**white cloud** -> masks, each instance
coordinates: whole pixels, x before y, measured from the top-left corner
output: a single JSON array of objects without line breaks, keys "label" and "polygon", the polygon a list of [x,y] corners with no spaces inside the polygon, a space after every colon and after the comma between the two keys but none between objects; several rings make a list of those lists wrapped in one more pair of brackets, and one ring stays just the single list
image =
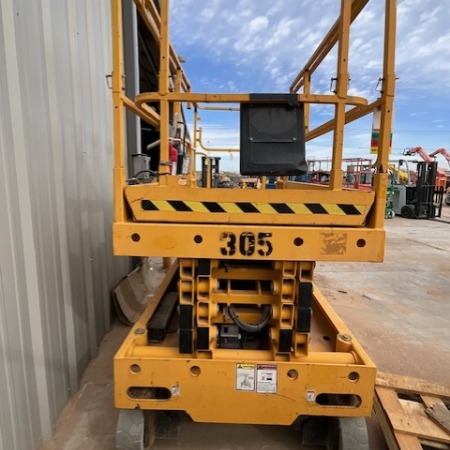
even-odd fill
[{"label": "white cloud", "polygon": [[268,27],[269,21],[267,17],[263,16],[259,16],[253,19],[252,19],[248,25],[248,32],[251,33],[259,33],[265,31]]},{"label": "white cloud", "polygon": [[257,51],[261,48],[261,43],[264,41],[265,33],[269,25],[269,21],[267,17],[263,16],[257,16],[250,21],[245,28],[239,30],[237,35],[238,39],[236,41],[234,45],[234,49],[239,53],[246,53],[246,54]]},{"label": "white cloud", "polygon": [[248,23],[251,18],[253,13],[251,9],[245,9],[241,8],[231,14],[230,10],[225,9],[221,11],[220,17],[226,20],[227,24],[233,27],[239,27],[240,25]]}]

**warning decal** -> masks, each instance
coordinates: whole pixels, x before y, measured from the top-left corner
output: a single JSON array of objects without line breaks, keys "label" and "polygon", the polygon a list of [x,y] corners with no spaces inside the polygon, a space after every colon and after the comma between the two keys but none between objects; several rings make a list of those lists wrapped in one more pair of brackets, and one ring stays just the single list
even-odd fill
[{"label": "warning decal", "polygon": [[245,391],[255,391],[255,364],[236,364],[236,390]]},{"label": "warning decal", "polygon": [[257,364],[257,387],[256,389],[258,393],[277,393],[277,366],[273,364]]}]

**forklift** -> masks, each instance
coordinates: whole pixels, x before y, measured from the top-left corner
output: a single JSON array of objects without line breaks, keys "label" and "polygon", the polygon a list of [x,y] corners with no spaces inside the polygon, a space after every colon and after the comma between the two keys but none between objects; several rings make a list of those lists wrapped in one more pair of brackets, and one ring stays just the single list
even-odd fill
[{"label": "forklift", "polygon": [[395,214],[405,218],[428,219],[433,219],[436,217],[441,217],[444,194],[444,188],[436,185],[437,167],[438,163],[436,161],[430,162],[421,161],[417,163],[417,170],[414,183],[409,182],[406,184],[394,184],[394,191],[392,197],[393,210]]},{"label": "forklift", "polygon": [[[115,254],[138,257],[158,256],[164,258],[168,272],[155,294],[114,357],[114,401],[120,411],[116,434],[117,449],[148,449],[155,443],[158,416],[185,414],[194,422],[296,426],[300,443],[324,445],[330,450],[369,449],[365,419],[372,411],[376,371],[374,363],[313,282],[316,261],[383,262],[385,235],[384,226],[390,140],[395,86],[394,64],[396,0],[385,0],[383,55],[380,97],[371,102],[362,97],[349,95],[350,27],[369,0],[342,0],[339,17],[285,93],[194,93],[169,38],[169,0],[134,0],[142,28],[139,37],[152,43],[158,66],[157,86],[132,98],[125,91],[123,4],[132,0],[112,0],[114,152],[114,208],[113,245]],[[252,177],[276,177],[276,189],[236,189],[222,189],[197,181],[198,111],[209,107],[222,111],[238,109],[240,117],[240,174]],[[342,166],[345,125],[376,111],[381,115],[380,137],[373,187],[366,190],[345,189]],[[152,180],[140,183],[127,167],[128,154],[135,151],[126,145],[125,132],[126,111],[137,115],[159,144],[144,143],[160,151],[150,171]],[[330,185],[315,185],[294,180],[307,172],[306,143],[332,131]],[[337,63],[333,91],[327,94],[312,92],[314,74],[331,50],[337,46]],[[309,121],[315,105],[332,105],[335,118],[312,128]],[[193,134],[176,132],[186,126],[183,110],[194,111]],[[169,142],[177,142],[178,162],[170,157]],[[206,7],[207,1],[199,3],[198,8]]]}]

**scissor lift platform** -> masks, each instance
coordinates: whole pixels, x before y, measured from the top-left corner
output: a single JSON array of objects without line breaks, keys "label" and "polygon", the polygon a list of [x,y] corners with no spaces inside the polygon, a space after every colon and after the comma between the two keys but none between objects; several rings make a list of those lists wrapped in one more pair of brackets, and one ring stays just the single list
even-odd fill
[{"label": "scissor lift platform", "polygon": [[[363,417],[371,414],[376,370],[373,363],[313,283],[314,261],[382,261],[384,250],[384,221],[394,90],[395,0],[386,0],[384,45],[380,98],[370,103],[365,98],[349,95],[349,72],[350,27],[369,0],[342,0],[339,18],[290,86],[288,94],[193,93],[169,38],[169,0],[133,0],[141,19],[141,30],[155,46],[159,59],[157,83],[150,92],[137,93],[133,101],[124,90],[122,0],[112,0],[112,19],[114,67],[112,77],[115,128],[114,167],[114,254],[133,256],[158,256],[174,261],[154,299],[139,318],[114,359],[115,403],[122,411],[118,429],[119,448],[128,445],[120,438],[136,419],[143,430],[145,411],[185,411],[194,421],[221,423],[300,425],[310,431],[313,427],[304,417],[331,418],[329,449],[349,449],[347,438],[354,429],[365,429]],[[196,156],[207,158],[197,124],[201,109],[240,111],[240,174],[258,177],[277,176],[276,189],[211,189],[210,174],[206,175],[206,186],[197,185]],[[378,155],[372,188],[365,191],[348,190],[343,183],[344,125],[375,111],[380,119]],[[146,148],[158,148],[156,162],[145,182],[126,172],[125,129],[125,108],[140,117],[157,137]],[[329,186],[300,183],[288,178],[305,172],[307,142],[328,132],[333,132]],[[337,43],[336,87],[328,94],[312,93],[312,75]],[[335,109],[335,118],[311,130],[309,126],[313,106],[328,105]],[[193,109],[193,140],[189,137],[182,107]],[[366,431],[357,450],[368,447]],[[137,437],[136,445],[141,447],[143,434]]]}]

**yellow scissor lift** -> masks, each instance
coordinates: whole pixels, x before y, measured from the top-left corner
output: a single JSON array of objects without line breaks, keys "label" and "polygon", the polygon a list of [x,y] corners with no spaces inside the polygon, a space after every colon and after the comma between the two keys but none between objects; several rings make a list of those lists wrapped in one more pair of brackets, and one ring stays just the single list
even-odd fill
[{"label": "yellow scissor lift", "polygon": [[[172,262],[158,291],[117,352],[114,362],[115,404],[121,410],[117,433],[117,448],[141,448],[152,440],[144,425],[150,411],[184,411],[197,422],[292,425],[295,421],[302,428],[308,427],[308,417],[335,417],[336,428],[328,432],[329,448],[351,448],[347,436],[362,424],[355,419],[371,414],[376,367],[313,283],[314,261],[382,261],[385,241],[384,222],[392,113],[395,82],[394,64],[396,0],[385,1],[384,55],[382,65],[380,98],[370,104],[363,98],[348,95],[350,26],[369,0],[342,0],[338,19],[291,86],[288,94],[229,94],[193,93],[169,40],[169,0],[134,0],[138,11],[159,49],[158,91],[141,93],[132,100],[125,95],[122,47],[122,0],[112,0],[113,40],[113,89],[115,134],[114,159],[114,251],[116,255],[159,256]],[[175,131],[181,119],[183,105],[194,109],[196,119],[198,109],[241,109],[241,168],[246,175],[278,175],[277,189],[221,189],[197,186],[195,160],[199,132],[196,121],[192,141]],[[342,164],[345,125],[376,110],[381,112],[380,138],[373,189],[369,191],[344,190]],[[125,133],[125,108],[133,112],[160,133],[159,169],[147,183],[127,183]],[[289,181],[288,176],[304,171],[305,142],[332,131],[333,135],[331,180],[328,187]],[[335,91],[328,95],[311,93],[312,78],[316,69],[337,44],[337,69]],[[334,105],[335,118],[314,129],[309,129],[310,105]],[[170,138],[184,151],[185,171],[171,176],[169,145]],[[367,436],[364,431],[359,448],[367,448]]]}]

